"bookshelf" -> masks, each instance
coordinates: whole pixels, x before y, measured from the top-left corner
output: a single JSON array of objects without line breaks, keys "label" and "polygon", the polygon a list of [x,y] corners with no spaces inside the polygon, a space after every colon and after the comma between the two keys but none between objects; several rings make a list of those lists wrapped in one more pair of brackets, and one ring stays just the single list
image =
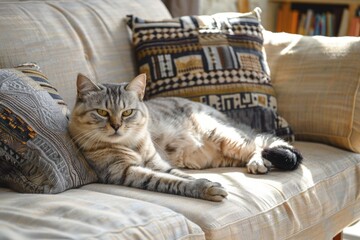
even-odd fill
[{"label": "bookshelf", "polygon": [[360,0],[269,0],[272,4],[276,4],[277,13],[275,13],[276,19],[276,23],[272,30],[275,31],[282,31],[307,35],[343,36],[360,36]]}]

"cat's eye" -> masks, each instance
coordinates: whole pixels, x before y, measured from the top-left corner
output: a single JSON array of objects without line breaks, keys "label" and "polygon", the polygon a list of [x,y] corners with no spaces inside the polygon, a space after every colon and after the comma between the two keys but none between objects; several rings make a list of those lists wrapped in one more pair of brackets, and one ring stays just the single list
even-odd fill
[{"label": "cat's eye", "polygon": [[127,110],[126,110],[122,112],[122,116],[126,117],[131,115],[133,112],[133,110],[131,109]]},{"label": "cat's eye", "polygon": [[108,112],[104,110],[100,109],[98,109],[96,110],[99,115],[105,117],[109,116],[108,115]]}]

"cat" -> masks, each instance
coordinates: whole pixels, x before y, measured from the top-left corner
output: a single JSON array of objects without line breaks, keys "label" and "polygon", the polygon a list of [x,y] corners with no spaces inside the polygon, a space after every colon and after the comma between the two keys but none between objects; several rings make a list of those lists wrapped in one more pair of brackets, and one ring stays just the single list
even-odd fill
[{"label": "cat", "polygon": [[279,161],[290,159],[295,161],[294,169],[301,163],[302,155],[288,143],[281,139],[269,134],[258,134],[245,125],[232,123],[225,115],[211,107],[204,104],[177,97],[155,98],[147,101],[143,101],[146,87],[146,74],[141,74],[128,83],[114,84],[96,84],[84,75],[79,74],[77,80],[77,99],[70,117],[68,130],[71,136],[97,174],[100,182],[127,186],[160,192],[174,194],[213,201],[222,201],[228,194],[221,184],[204,179],[196,179],[180,170],[181,168],[194,169],[201,169],[231,166],[236,167],[247,167],[248,172],[255,174],[265,174],[273,167],[271,162],[263,157],[271,155]]}]

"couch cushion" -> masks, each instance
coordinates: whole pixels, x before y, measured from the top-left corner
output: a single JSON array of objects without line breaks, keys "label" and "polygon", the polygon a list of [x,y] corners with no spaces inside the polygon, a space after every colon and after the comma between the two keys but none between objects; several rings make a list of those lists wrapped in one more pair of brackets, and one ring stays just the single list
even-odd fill
[{"label": "couch cushion", "polygon": [[202,228],[206,235],[206,239],[239,239],[239,235],[243,239],[331,239],[348,224],[360,218],[360,192],[355,190],[360,188],[360,155],[322,144],[303,142],[298,142],[294,145],[301,151],[304,157],[303,163],[297,170],[289,172],[273,171],[265,175],[253,175],[246,173],[246,169],[240,168],[228,168],[210,169],[199,171],[188,171],[197,178],[206,178],[222,183],[229,192],[228,197],[223,202],[217,203],[195,199],[134,189],[128,187],[94,184],[81,187],[84,189],[122,196],[126,196],[166,206],[182,214]]},{"label": "couch cushion", "polygon": [[55,195],[35,194],[21,194],[13,192],[9,190],[0,188],[0,197],[1,201],[0,216],[0,239],[151,239],[155,240],[164,239],[172,239],[199,240],[204,239],[204,234],[200,228],[180,214],[160,206],[133,199],[79,189],[70,190],[60,194]]},{"label": "couch cushion", "polygon": [[71,109],[75,102],[76,90],[76,78],[78,73],[82,73],[98,81],[107,82],[117,82],[128,81],[134,77],[135,73],[132,51],[124,19],[127,14],[132,13],[142,17],[157,18],[170,17],[169,13],[160,0],[145,1],[139,0],[110,0],[105,2],[96,0],[74,0],[70,1],[26,1],[0,2],[0,68],[10,68],[25,62],[35,62],[40,65],[44,73],[48,76],[52,84],[57,88]]},{"label": "couch cushion", "polygon": [[210,16],[185,16],[178,18],[158,21],[129,16],[128,23],[133,32],[133,41],[137,63],[139,67],[139,72],[147,74],[148,82],[146,94],[148,98],[160,96],[175,96],[184,97],[210,105],[223,112],[236,121],[246,124],[259,131],[272,133],[287,139],[292,139],[291,130],[286,121],[277,115],[277,104],[274,90],[271,85],[269,71],[263,46],[262,26],[260,22],[260,9],[256,8],[252,13],[221,13]]},{"label": "couch cushion", "polygon": [[314,141],[327,143],[360,153],[360,66],[359,62],[360,56],[360,38],[352,37],[341,37],[333,38],[317,36],[312,37],[280,33],[266,32],[265,37],[265,45],[271,70],[271,74],[277,94],[279,113],[287,119],[293,128],[297,139]]},{"label": "couch cushion", "polygon": [[46,77],[33,66],[23,66],[17,69],[0,69],[0,184],[4,184],[20,192],[41,193],[58,193],[70,188],[77,187],[97,180],[96,175],[90,168],[84,158],[75,147],[67,131],[67,119],[62,105],[57,104],[62,102],[54,88],[46,81]]}]

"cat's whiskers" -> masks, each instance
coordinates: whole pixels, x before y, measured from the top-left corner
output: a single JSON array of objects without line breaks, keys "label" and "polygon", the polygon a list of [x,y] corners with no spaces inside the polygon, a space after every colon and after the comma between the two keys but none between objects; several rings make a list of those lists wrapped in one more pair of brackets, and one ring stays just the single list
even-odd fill
[{"label": "cat's whiskers", "polygon": [[80,149],[91,148],[93,148],[95,143],[98,142],[99,142],[100,138],[98,135],[96,130],[94,128],[94,130],[87,132],[82,132],[77,135],[74,136],[73,139],[79,145]]},{"label": "cat's whiskers", "polygon": [[[82,132],[78,134],[73,136],[70,138],[72,142],[76,143],[79,147],[76,150],[76,154],[81,151],[81,150],[80,146],[81,148],[82,142],[81,144],[82,139],[87,138],[87,135],[91,136],[89,135],[93,134],[91,132],[87,132],[87,133]],[[69,147],[71,143],[68,143]]]},{"label": "cat's whiskers", "polygon": [[90,132],[81,132],[76,135],[72,136],[72,138],[71,139],[79,144],[81,144],[83,139],[88,138],[89,136],[93,135],[93,131],[88,131]]}]

